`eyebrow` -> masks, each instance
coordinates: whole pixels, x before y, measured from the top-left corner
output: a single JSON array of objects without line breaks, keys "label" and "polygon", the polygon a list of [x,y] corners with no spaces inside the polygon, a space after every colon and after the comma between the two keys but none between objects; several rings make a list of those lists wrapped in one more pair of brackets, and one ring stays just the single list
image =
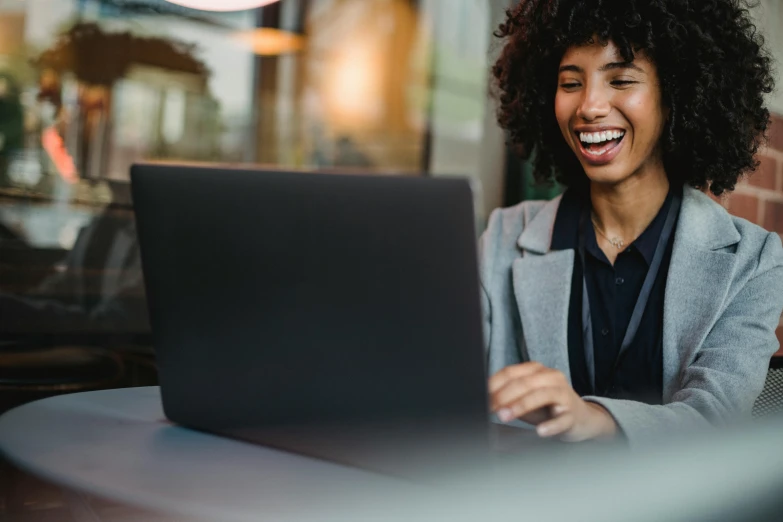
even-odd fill
[{"label": "eyebrow", "polygon": [[[611,70],[624,69],[632,69],[644,73],[646,72],[633,62],[611,62],[602,66],[599,71],[603,72]],[[559,67],[559,72],[569,72],[584,73],[584,70],[580,66],[570,64]]]}]

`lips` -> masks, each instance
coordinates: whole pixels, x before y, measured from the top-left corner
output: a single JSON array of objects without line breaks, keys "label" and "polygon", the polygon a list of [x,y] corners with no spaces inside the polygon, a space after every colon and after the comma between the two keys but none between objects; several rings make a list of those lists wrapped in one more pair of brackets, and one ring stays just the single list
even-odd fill
[{"label": "lips", "polygon": [[585,143],[580,140],[577,133],[576,138],[580,155],[584,161],[592,165],[597,166],[605,165],[611,162],[620,152],[625,142],[626,133],[618,140],[610,141],[598,147],[587,148]]}]

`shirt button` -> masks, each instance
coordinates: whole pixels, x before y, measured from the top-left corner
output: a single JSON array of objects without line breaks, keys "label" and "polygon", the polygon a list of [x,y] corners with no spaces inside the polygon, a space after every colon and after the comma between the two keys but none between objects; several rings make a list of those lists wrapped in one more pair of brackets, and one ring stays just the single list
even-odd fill
[{"label": "shirt button", "polygon": [[607,328],[603,328],[601,331],[601,335],[603,336],[607,336],[609,333],[609,329]]},{"label": "shirt button", "polygon": [[623,285],[625,281],[622,277],[617,277],[615,280],[616,285]]}]

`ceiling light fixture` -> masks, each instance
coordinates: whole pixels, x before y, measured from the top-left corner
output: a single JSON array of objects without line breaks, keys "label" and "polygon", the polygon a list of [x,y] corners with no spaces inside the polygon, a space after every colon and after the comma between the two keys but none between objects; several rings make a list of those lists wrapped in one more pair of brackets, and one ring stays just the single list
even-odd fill
[{"label": "ceiling light fixture", "polygon": [[246,10],[261,7],[273,3],[279,0],[166,0],[169,2],[182,6],[194,9],[209,11],[218,11],[222,12]]},{"label": "ceiling light fixture", "polygon": [[252,50],[255,54],[263,56],[273,56],[297,52],[302,50],[304,46],[304,37],[295,33],[272,28],[258,28],[253,30],[240,32],[234,35],[235,40],[243,46]]}]

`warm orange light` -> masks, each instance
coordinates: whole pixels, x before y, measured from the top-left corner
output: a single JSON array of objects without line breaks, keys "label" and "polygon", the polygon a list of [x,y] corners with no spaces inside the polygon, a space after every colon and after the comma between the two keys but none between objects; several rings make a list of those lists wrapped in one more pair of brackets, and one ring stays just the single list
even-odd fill
[{"label": "warm orange light", "polygon": [[278,0],[167,0],[169,2],[190,8],[209,11],[234,11],[245,10],[259,7],[273,3]]},{"label": "warm orange light", "polygon": [[42,146],[49,156],[63,180],[71,184],[77,183],[79,179],[76,167],[72,158],[66,148],[61,137],[54,127],[49,127],[43,131],[41,139]]},{"label": "warm orange light", "polygon": [[259,28],[254,30],[237,33],[235,37],[240,43],[250,48],[256,55],[270,56],[279,55],[299,51],[304,47],[304,37],[291,32],[270,28]]},{"label": "warm orange light", "polygon": [[328,63],[322,86],[327,110],[335,120],[344,124],[359,127],[376,123],[382,114],[384,101],[383,72],[382,68],[383,58],[381,52],[371,39],[357,37],[351,45],[344,45],[335,53]]}]

